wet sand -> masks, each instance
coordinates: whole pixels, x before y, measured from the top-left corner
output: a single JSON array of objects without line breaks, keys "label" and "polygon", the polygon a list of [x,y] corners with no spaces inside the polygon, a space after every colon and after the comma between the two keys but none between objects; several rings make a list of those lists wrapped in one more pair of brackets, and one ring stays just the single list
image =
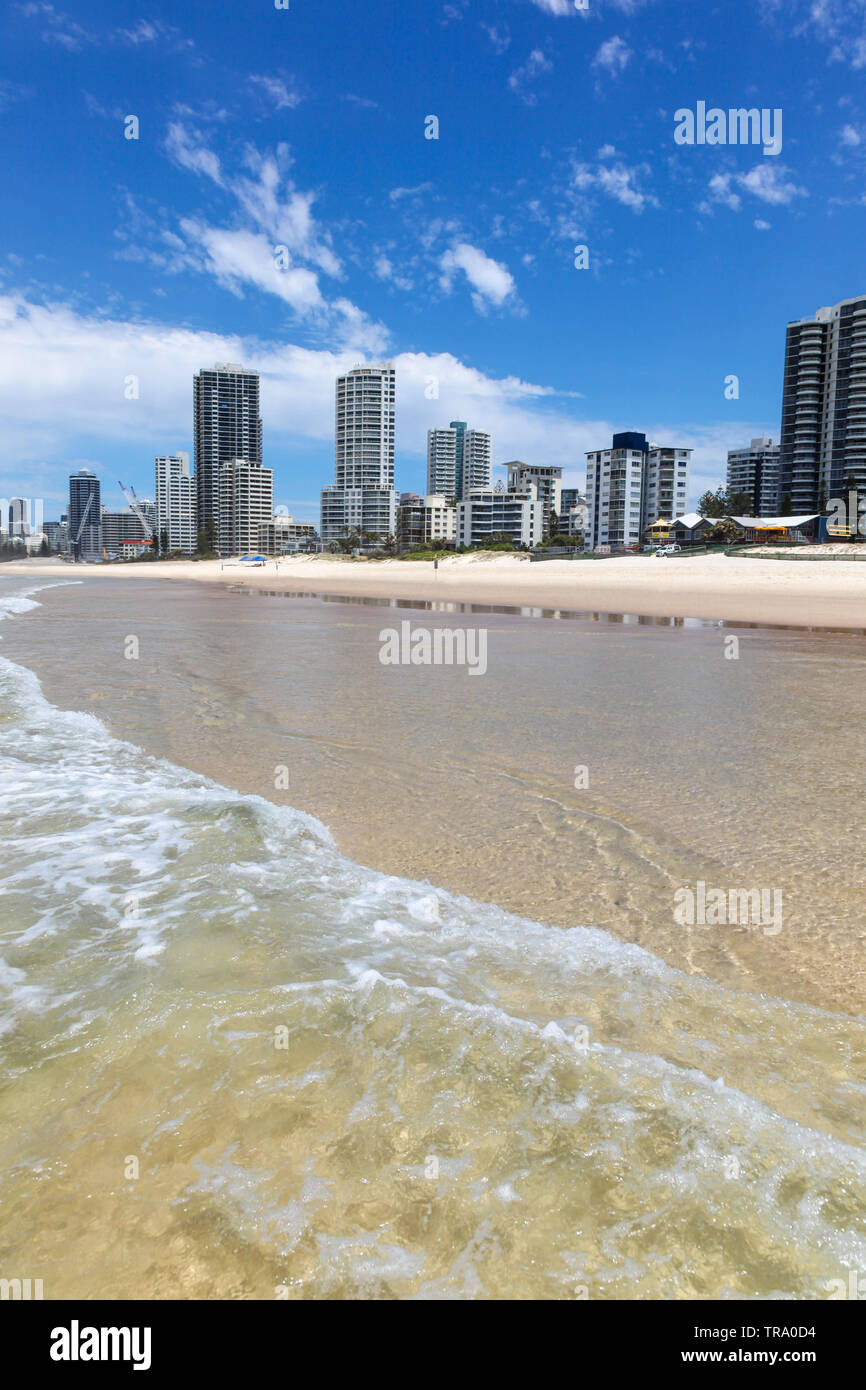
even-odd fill
[{"label": "wet sand", "polygon": [[100,582],[166,579],[185,582],[224,584],[229,579],[251,588],[278,588],[359,596],[473,602],[665,616],[693,617],[773,624],[866,629],[866,566],[858,561],[731,557],[717,553],[661,559],[645,555],[530,563],[527,556],[481,554],[449,557],[434,570],[432,562],[350,560],[333,556],[291,557],[256,569],[227,561],[140,562],[123,565],[76,567],[36,560],[0,565],[0,573],[38,575],[72,571]]},{"label": "wet sand", "polygon": [[[866,641],[856,634],[741,629],[739,659],[725,659],[726,628],[606,617],[551,620],[506,614],[455,614],[265,592],[273,573],[253,572],[240,592],[222,585],[160,582],[139,565],[135,584],[115,571],[52,570],[51,578],[84,580],[37,594],[42,608],[4,624],[2,654],[36,671],[54,705],[97,713],[112,733],[232,788],[310,812],[324,821],[348,856],[381,871],[425,880],[554,926],[591,925],[639,943],[671,964],[733,986],[856,1013],[866,1006],[866,905],[858,847],[866,833],[864,687]],[[385,667],[379,662],[380,631],[408,617],[415,626],[482,626],[488,632],[488,672],[479,679],[458,668]],[[785,923],[776,937],[747,926],[683,927],[673,922],[674,893],[701,880],[711,886],[780,889]],[[126,659],[129,637],[138,639],[138,659]],[[589,786],[575,786],[577,767],[586,767]]]}]

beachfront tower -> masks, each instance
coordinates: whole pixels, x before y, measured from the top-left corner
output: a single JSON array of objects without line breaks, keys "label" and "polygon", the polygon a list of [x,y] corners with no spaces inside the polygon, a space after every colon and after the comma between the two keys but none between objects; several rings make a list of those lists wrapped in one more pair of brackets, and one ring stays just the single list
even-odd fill
[{"label": "beachfront tower", "polygon": [[179,551],[189,555],[195,552],[197,540],[197,499],[194,479],[191,474],[189,456],[185,451],[167,456],[159,456],[155,458],[156,538],[161,549],[164,537],[169,552]]},{"label": "beachfront tower", "polygon": [[77,560],[102,560],[101,518],[102,514],[100,483],[91,470],[82,469],[69,477],[68,529],[70,554]]},{"label": "beachfront tower", "polygon": [[491,435],[484,431],[468,428],[465,421],[452,421],[448,427],[428,430],[427,481],[428,492],[459,500],[466,499],[471,491],[491,488],[493,449]]},{"label": "beachfront tower", "polygon": [[851,477],[858,492],[866,492],[866,296],[861,296],[819,309],[814,318],[790,322],[787,327],[784,372],[780,450],[780,511],[806,515],[820,510],[833,498],[845,497]]},{"label": "beachfront tower", "polygon": [[395,421],[395,369],[390,363],[381,366],[357,367],[337,378],[335,410],[335,482],[321,492],[321,539],[325,543],[361,530],[380,537],[397,533],[397,494],[394,487]]},{"label": "beachfront tower", "polygon": [[203,369],[194,376],[194,431],[198,526],[203,527],[210,518],[218,522],[221,465],[237,458],[262,464],[262,426],[259,401],[259,374],[238,365],[217,363],[212,369]]}]

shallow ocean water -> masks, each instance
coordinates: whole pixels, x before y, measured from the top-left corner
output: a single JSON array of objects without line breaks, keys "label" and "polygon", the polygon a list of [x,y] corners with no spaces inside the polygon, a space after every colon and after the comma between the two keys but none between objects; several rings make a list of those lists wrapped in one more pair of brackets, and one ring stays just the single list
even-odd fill
[{"label": "shallow ocean water", "polygon": [[[0,1162],[3,1168],[0,1276],[43,1278],[46,1298],[288,1297],[387,1298],[827,1298],[830,1282],[866,1268],[866,1158],[862,1149],[866,1027],[862,1019],[724,986],[671,968],[648,951],[582,923],[554,928],[419,882],[362,868],[339,853],[326,826],[298,810],[228,788],[112,737],[96,717],[53,708],[30,672],[0,656],[2,895],[0,899]],[[2,607],[23,616],[40,594],[5,580]]]}]

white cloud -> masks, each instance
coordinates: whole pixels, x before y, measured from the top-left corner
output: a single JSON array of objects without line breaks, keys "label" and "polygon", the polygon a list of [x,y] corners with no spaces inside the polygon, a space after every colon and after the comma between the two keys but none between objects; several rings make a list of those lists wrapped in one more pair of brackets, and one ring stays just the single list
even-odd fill
[{"label": "white cloud", "polygon": [[633,52],[620,36],[613,36],[600,46],[593,60],[593,66],[603,69],[612,76],[616,76],[622,73],[633,56]]},{"label": "white cloud", "polygon": [[210,178],[217,184],[222,184],[220,162],[216,154],[195,141],[195,137],[190,135],[181,123],[175,122],[169,126],[166,141],[166,148],[170,156],[182,167]]},{"label": "white cloud", "polygon": [[655,207],[659,205],[656,197],[643,191],[639,185],[642,177],[650,172],[650,165],[642,164],[630,167],[620,162],[614,165],[599,165],[594,168],[586,163],[574,164],[572,171],[572,188],[580,192],[598,190],[637,213],[642,212],[646,206]]},{"label": "white cloud", "polygon": [[711,212],[713,204],[723,205],[734,211],[738,211],[743,203],[737,188],[770,205],[788,205],[797,197],[808,196],[807,190],[786,179],[788,171],[784,166],[764,164],[757,165],[746,173],[725,172],[713,176],[708,187],[710,199],[699,206],[702,212]]},{"label": "white cloud", "polygon": [[419,196],[432,191],[433,187],[432,183],[428,181],[415,186],[407,187],[398,187],[390,191],[389,196],[391,201],[396,202],[404,198]]},{"label": "white cloud", "polygon": [[[111,489],[117,475],[116,454],[122,446],[144,456],[134,485],[149,488],[152,455],[181,448],[190,450],[192,374],[217,361],[239,362],[261,373],[266,462],[277,465],[277,492],[283,490],[278,465],[288,446],[302,440],[321,452],[321,473],[309,478],[311,516],[318,487],[331,480],[334,377],[371,354],[355,342],[341,352],[193,330],[168,323],[83,314],[66,304],[37,304],[12,294],[0,297],[0,409],[5,423],[0,438],[0,494],[64,498],[69,468],[89,465]],[[404,353],[396,355],[398,457],[412,458],[422,470],[427,429],[445,419],[469,419],[494,433],[498,455],[563,466],[567,486],[584,481],[586,451],[606,445],[622,421],[573,418],[552,388],[515,377],[493,378],[448,353]],[[700,426],[640,421],[651,438],[694,448],[692,498],[723,480],[726,452],[746,438],[775,433],[771,423],[739,421]],[[133,373],[140,381],[140,400],[124,399],[124,378]],[[427,400],[426,391],[431,376],[439,382],[439,400]]]},{"label": "white cloud", "polygon": [[489,304],[499,307],[515,292],[515,282],[507,267],[487,256],[482,250],[463,241],[444,253],[440,261],[441,273],[440,283],[445,290],[450,292],[456,272],[462,270],[473,289],[472,300],[477,312],[484,312]]},{"label": "white cloud", "polygon": [[754,220],[754,227],[759,230],[768,230],[771,228],[771,224],[763,219],[759,218]]},{"label": "white cloud", "polygon": [[528,89],[530,84],[541,74],[553,70],[553,65],[540,48],[532,50],[525,64],[513,71],[508,80],[508,86],[526,105],[534,105],[538,102],[535,93]]},{"label": "white cloud", "polygon": [[712,177],[709,184],[709,190],[711,201],[728,207],[734,211],[740,210],[741,202],[741,197],[730,188],[734,176],[730,173],[719,173]]},{"label": "white cloud", "polygon": [[408,291],[413,288],[413,281],[397,272],[391,259],[382,252],[376,258],[374,262],[374,273],[376,277],[385,282],[394,284],[398,288]]},{"label": "white cloud", "polygon": [[290,162],[287,146],[280,144],[274,153],[262,154],[248,146],[244,160],[249,173],[225,178],[216,154],[196,141],[179,122],[170,126],[166,149],[181,167],[206,175],[233,197],[236,203],[235,226],[214,226],[197,217],[183,219],[179,224],[182,241],[163,226],[154,239],[152,224],[132,212],[132,230],[123,235],[127,243],[123,258],[146,260],[170,272],[201,269],[212,274],[222,286],[239,295],[246,284],[275,295],[302,315],[329,309],[320,288],[318,271],[335,278],[342,277],[342,267],[327,234],[319,227],[312,213],[315,194],[298,190],[288,177]]},{"label": "white cloud", "polygon": [[777,164],[770,165],[765,163],[757,165],[746,174],[738,177],[739,185],[762,201],[774,205],[786,205],[791,203],[795,197],[808,196],[806,189],[786,180],[787,169]]},{"label": "white cloud", "polygon": [[277,268],[273,242],[262,234],[247,230],[234,230],[212,227],[194,219],[184,219],[180,224],[189,248],[196,246],[206,255],[206,267],[224,287],[240,295],[244,285],[253,285],[284,300],[300,315],[314,309],[323,309],[325,305],[315,272],[307,268],[289,265],[285,269]]},{"label": "white cloud", "polygon": [[292,109],[300,105],[302,99],[293,84],[291,88],[283,78],[264,75],[251,75],[250,82],[258,86],[277,111],[286,108]]},{"label": "white cloud", "polygon": [[559,17],[571,16],[577,13],[576,7],[573,0],[532,0],[533,4],[546,13]]},{"label": "white cloud", "polygon": [[482,23],[481,26],[487,34],[490,41],[496,54],[501,56],[508,48],[511,42],[510,33],[506,25],[501,31],[497,25],[489,25]]},{"label": "white cloud", "polygon": [[851,124],[846,124],[841,131],[839,137],[840,143],[844,146],[851,148],[859,147],[864,142],[864,137],[863,132]]}]

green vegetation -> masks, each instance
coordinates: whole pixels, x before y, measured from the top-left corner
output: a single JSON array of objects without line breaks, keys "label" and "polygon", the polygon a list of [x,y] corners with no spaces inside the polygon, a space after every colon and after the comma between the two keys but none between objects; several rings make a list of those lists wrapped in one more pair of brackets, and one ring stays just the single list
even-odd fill
[{"label": "green vegetation", "polygon": [[703,494],[698,503],[697,509],[700,515],[710,518],[721,518],[731,515],[751,515],[754,507],[753,498],[747,492],[735,491],[727,493],[722,487],[718,487],[715,492],[708,491]]},{"label": "green vegetation", "polygon": [[216,558],[216,525],[212,516],[198,532],[196,552],[199,558],[206,559]]}]

